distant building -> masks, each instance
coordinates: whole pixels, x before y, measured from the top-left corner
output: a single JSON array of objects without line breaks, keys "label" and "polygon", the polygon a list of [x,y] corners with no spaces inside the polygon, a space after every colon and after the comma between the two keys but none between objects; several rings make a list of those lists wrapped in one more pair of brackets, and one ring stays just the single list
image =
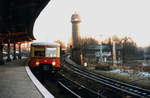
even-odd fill
[{"label": "distant building", "polygon": [[71,18],[72,28],[72,48],[74,48],[78,47],[78,46],[80,42],[80,28],[79,30],[80,26],[79,27],[81,20],[79,14],[75,13],[76,14],[73,14]]},{"label": "distant building", "polygon": [[[102,44],[104,45],[100,44],[102,45],[88,45],[88,46],[84,48],[84,54],[83,52],[84,60],[85,62],[94,63],[108,63],[112,64],[112,46],[111,46],[107,44]],[[116,58],[117,64],[120,63],[121,63],[121,47],[120,45],[116,45]]]}]

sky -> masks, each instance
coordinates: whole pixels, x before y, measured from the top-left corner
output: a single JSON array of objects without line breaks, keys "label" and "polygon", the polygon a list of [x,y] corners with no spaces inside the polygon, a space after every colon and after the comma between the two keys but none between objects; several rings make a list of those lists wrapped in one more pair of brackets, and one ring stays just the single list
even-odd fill
[{"label": "sky", "polygon": [[100,41],[104,40],[105,38],[114,34],[118,35],[120,37],[127,36],[131,37],[134,41],[136,41],[138,46],[143,46],[150,45],[150,5],[150,0],[51,0],[47,6],[46,6],[37,19],[35,23],[33,32],[36,39],[36,41],[47,41],[52,42],[55,40],[59,40],[64,41],[66,45],[70,39],[72,35],[72,31],[71,16],[76,12],[81,15],[80,16],[82,21],[80,24],[80,33],[81,37],[93,37]]}]

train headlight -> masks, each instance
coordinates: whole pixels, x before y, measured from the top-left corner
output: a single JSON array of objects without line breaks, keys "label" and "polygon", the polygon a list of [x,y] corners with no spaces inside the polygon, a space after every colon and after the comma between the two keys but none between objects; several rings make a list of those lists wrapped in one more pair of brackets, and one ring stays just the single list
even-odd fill
[{"label": "train headlight", "polygon": [[36,63],[36,66],[39,66],[40,62],[38,61],[36,61],[35,65]]},{"label": "train headlight", "polygon": [[55,60],[54,62],[53,60],[52,65],[55,66],[56,64]]}]

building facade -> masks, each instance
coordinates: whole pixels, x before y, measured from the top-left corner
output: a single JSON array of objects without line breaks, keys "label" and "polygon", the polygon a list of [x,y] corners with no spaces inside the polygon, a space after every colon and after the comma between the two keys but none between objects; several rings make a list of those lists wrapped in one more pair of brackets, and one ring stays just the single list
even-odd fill
[{"label": "building facade", "polygon": [[[107,44],[101,44],[99,45],[88,45],[88,46],[84,48],[83,52],[84,62],[92,63],[92,64],[96,63],[100,63],[98,64],[103,63],[111,64],[113,63],[113,59],[112,46]],[[116,46],[116,63],[119,64],[122,62],[121,59],[121,46],[117,45]]]}]

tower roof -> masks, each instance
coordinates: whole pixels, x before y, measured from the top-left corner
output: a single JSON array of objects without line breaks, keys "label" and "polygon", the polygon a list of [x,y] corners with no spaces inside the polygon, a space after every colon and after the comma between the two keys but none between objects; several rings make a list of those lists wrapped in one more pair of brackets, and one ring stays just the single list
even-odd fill
[{"label": "tower roof", "polygon": [[75,12],[72,16],[71,18],[71,22],[81,22],[81,20],[80,15]]}]

